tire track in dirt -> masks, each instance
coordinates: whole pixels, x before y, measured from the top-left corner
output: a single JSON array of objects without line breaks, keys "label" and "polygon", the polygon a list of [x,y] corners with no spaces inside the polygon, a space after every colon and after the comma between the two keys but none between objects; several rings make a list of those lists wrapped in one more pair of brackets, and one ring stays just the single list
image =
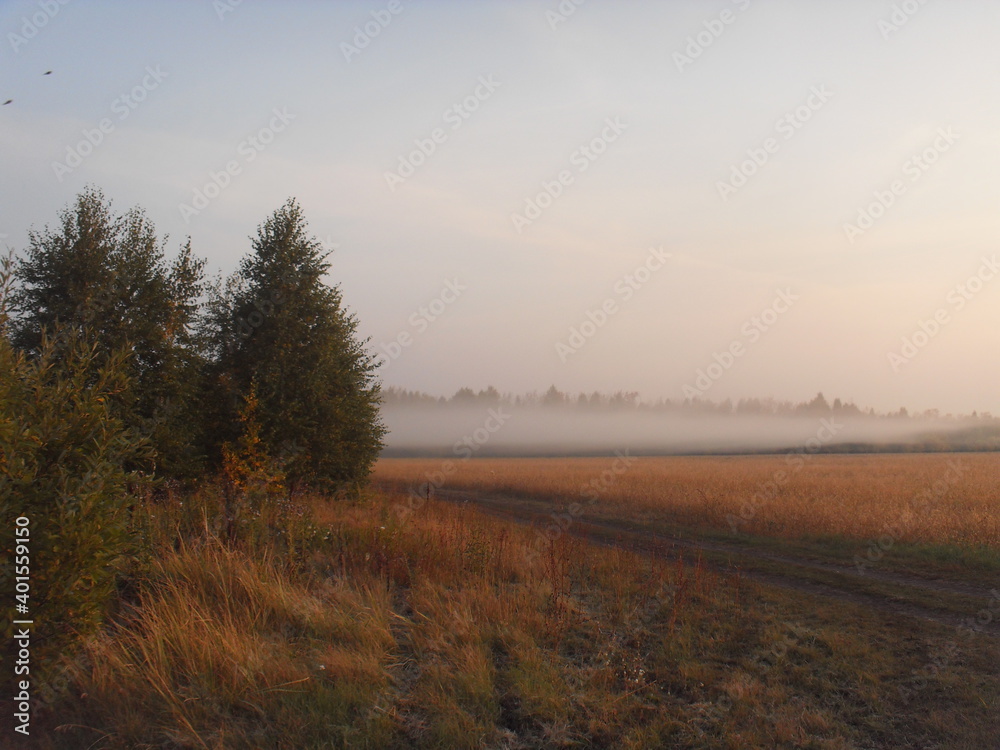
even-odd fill
[{"label": "tire track in dirt", "polygon": [[[729,555],[729,565],[706,560],[703,564],[723,572],[735,572],[734,567],[739,567],[740,574],[759,583],[823,597],[847,601],[894,614],[902,614],[955,627],[974,620],[979,610],[963,615],[936,609],[909,601],[791,575],[745,569],[738,565],[740,560],[754,560],[796,567],[803,570],[836,575],[859,581],[870,579],[886,584],[931,592],[969,597],[981,601],[982,608],[988,608],[992,594],[990,589],[976,584],[926,578],[893,571],[871,569],[862,574],[853,567],[802,557],[788,556],[720,542],[683,539],[646,530],[638,530],[611,521],[577,519],[563,531],[569,535],[607,547],[618,547],[644,554],[656,552],[681,556],[685,552],[706,552]],[[463,490],[437,489],[433,496],[453,504],[472,505],[489,514],[522,524],[537,527],[540,522],[550,523],[553,508],[542,511],[524,507],[525,499]],[[1000,637],[1000,623],[994,620],[978,626],[980,632]]]}]

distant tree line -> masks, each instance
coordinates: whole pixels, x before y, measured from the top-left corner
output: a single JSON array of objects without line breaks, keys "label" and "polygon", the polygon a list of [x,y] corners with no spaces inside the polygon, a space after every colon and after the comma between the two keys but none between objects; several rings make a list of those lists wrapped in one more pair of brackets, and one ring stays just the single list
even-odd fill
[{"label": "distant tree line", "polygon": [[988,412],[963,415],[941,414],[935,409],[912,414],[904,407],[892,412],[878,412],[872,408],[862,409],[852,402],[835,398],[831,404],[821,392],[809,401],[799,402],[769,398],[745,398],[734,401],[728,398],[718,402],[706,399],[661,399],[644,402],[636,391],[597,392],[573,394],[561,391],[553,384],[547,391],[522,394],[501,393],[493,385],[478,391],[464,386],[450,397],[437,397],[420,391],[391,387],[383,388],[383,402],[386,407],[407,406],[453,406],[472,405],[522,407],[544,407],[589,410],[628,410],[695,415],[798,416],[833,415],[847,417],[864,417],[894,419],[972,419],[994,420]]}]

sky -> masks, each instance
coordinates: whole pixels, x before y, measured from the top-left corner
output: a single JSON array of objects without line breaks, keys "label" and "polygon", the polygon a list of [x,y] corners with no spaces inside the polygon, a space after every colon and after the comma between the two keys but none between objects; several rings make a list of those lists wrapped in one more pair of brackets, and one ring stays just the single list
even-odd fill
[{"label": "sky", "polygon": [[188,236],[212,273],[231,274],[259,225],[291,196],[300,201],[312,232],[332,251],[330,275],[382,363],[382,383],[446,396],[464,386],[505,391],[639,391],[645,399],[775,397],[803,402],[819,392],[880,410],[1000,411],[1000,211],[999,5],[989,2],[784,2],[763,0],[470,2],[341,2],[0,0],[0,102],[0,187],[0,244],[19,250],[90,184],[101,189],[119,211],[141,205],[175,252]]}]

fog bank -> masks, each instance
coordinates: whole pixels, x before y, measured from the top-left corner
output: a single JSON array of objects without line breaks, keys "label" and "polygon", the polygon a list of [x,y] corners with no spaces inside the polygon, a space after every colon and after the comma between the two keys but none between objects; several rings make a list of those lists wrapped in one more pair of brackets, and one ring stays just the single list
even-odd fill
[{"label": "fog bank", "polygon": [[585,411],[534,406],[525,407],[472,405],[466,406],[392,405],[383,409],[383,419],[388,428],[384,456],[437,456],[600,455],[628,449],[633,454],[747,453],[805,450],[811,452],[957,450],[1000,450],[1000,428],[994,419],[948,419],[851,416],[696,415],[628,410]]}]

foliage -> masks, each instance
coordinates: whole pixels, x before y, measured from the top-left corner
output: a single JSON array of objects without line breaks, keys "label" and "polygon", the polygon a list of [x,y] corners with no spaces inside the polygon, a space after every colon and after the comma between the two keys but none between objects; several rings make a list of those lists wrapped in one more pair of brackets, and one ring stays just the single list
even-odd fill
[{"label": "foliage", "polygon": [[237,492],[244,494],[258,492],[270,497],[280,496],[285,490],[283,472],[267,454],[260,437],[260,427],[257,416],[259,402],[257,398],[255,385],[251,385],[251,389],[245,398],[244,406],[240,414],[240,421],[243,426],[242,433],[236,446],[226,443],[222,448],[223,459],[222,474],[228,484]]},{"label": "foliage", "polygon": [[235,541],[243,524],[260,521],[265,524],[276,521],[274,513],[287,493],[284,470],[280,463],[269,455],[260,437],[258,414],[259,403],[256,397],[256,386],[252,383],[239,416],[242,432],[236,445],[227,442],[222,447],[222,477],[225,506],[226,537],[230,542]]},{"label": "foliage", "polygon": [[326,284],[323,279],[330,267],[319,242],[308,236],[306,223],[297,202],[290,200],[259,227],[252,253],[243,260],[235,276],[215,286],[208,308],[207,339],[211,345],[214,421],[221,428],[213,440],[218,444],[234,440],[241,398],[255,386],[261,440],[269,454],[285,464],[290,481],[343,486],[365,479],[381,448],[384,429],[378,417],[379,387],[374,377],[376,362],[356,335],[357,319],[344,310],[339,289]]},{"label": "foliage", "polygon": [[[133,548],[130,538],[127,484],[140,480],[122,467],[142,457],[144,442],[125,429],[110,405],[127,387],[125,355],[103,356],[85,332],[57,325],[52,336],[42,335],[32,359],[12,348],[7,334],[6,303],[10,267],[6,265],[1,276],[3,297],[0,313],[3,334],[0,338],[0,514],[6,521],[5,548],[12,552],[14,519],[28,518],[27,556],[30,561],[30,590],[26,608],[34,621],[32,653],[37,666],[52,662],[53,655],[67,651],[75,633],[88,631],[103,618],[115,589],[116,577]],[[4,554],[3,579],[10,582],[14,557]],[[10,618],[3,624],[5,638],[11,636]]]},{"label": "foliage", "polygon": [[167,261],[151,220],[138,207],[116,217],[101,192],[91,188],[80,194],[72,207],[63,211],[58,229],[29,232],[29,245],[17,268],[18,287],[14,293],[14,344],[34,356],[38,355],[46,332],[57,326],[87,337],[104,356],[94,358],[98,364],[115,352],[129,352],[126,367],[129,385],[116,399],[122,421],[150,438],[161,474],[193,476],[200,468],[195,399],[200,365],[193,328],[202,291],[203,261],[195,258],[188,242],[171,263]]}]

